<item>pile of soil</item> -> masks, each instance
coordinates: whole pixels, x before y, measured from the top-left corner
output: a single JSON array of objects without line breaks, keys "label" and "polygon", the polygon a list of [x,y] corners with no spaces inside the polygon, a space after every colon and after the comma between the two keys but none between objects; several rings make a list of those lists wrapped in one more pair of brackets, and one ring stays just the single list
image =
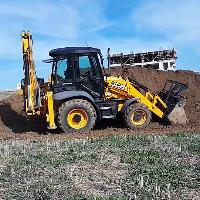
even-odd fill
[{"label": "pile of soil", "polygon": [[[112,122],[111,125],[101,127],[100,130],[96,130],[83,135],[77,134],[72,136],[74,137],[95,137],[100,136],[105,137],[114,134],[167,134],[183,131],[190,133],[195,132],[200,132],[200,126],[199,128],[200,118],[200,74],[190,71],[181,70],[173,71],[160,71],[156,70],[137,67],[123,66],[111,70],[111,75],[116,76],[119,74],[123,77],[129,77],[137,81],[151,90],[151,91],[156,92],[160,91],[164,86],[165,82],[169,79],[177,81],[189,85],[189,91],[182,93],[186,98],[186,104],[185,108],[186,114],[189,120],[189,124],[182,125],[168,126],[162,125],[158,123],[153,123],[143,130],[136,131],[119,128],[119,122]],[[26,116],[22,114],[23,106],[23,100],[21,96],[15,94],[10,97],[0,102],[0,139],[12,139],[16,138],[21,139],[25,138],[28,139],[40,137],[40,135],[47,135],[42,138],[48,137],[53,138],[73,138],[69,134],[62,136],[58,134],[51,134],[60,132],[58,130],[52,131],[48,130],[45,118],[37,117],[31,117],[28,121]]]},{"label": "pile of soil", "polygon": [[34,131],[35,132],[40,133],[44,133],[47,131],[45,122],[45,118],[39,116],[35,116],[27,117],[23,111],[23,97],[19,95],[15,94],[13,94],[8,98],[1,101],[0,102],[0,133],[5,132],[21,133]]}]

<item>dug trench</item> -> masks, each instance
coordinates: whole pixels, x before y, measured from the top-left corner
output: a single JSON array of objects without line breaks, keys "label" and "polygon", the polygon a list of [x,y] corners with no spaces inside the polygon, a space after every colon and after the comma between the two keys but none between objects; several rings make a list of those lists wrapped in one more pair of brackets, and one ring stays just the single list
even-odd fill
[{"label": "dug trench", "polygon": [[15,139],[23,140],[26,139],[50,138],[48,139],[78,138],[106,137],[112,135],[117,135],[121,134],[125,135],[134,134],[172,134],[180,132],[195,133],[200,133],[200,74],[188,70],[166,71],[160,71],[152,69],[142,68],[137,67],[123,66],[111,70],[111,75],[116,76],[119,74],[123,77],[129,77],[142,84],[154,92],[159,92],[164,86],[165,82],[169,79],[189,85],[189,90],[183,93],[186,99],[185,111],[190,123],[184,124],[170,125],[163,123],[161,120],[152,122],[147,128],[140,130],[131,130],[124,127],[119,120],[115,120],[102,123],[96,127],[96,130],[86,132],[77,134],[62,134],[57,130],[51,131],[47,129],[45,119],[40,117],[32,117],[28,120],[22,113],[23,105],[22,97],[15,94],[9,98],[5,99],[0,102],[0,139],[4,140]]}]

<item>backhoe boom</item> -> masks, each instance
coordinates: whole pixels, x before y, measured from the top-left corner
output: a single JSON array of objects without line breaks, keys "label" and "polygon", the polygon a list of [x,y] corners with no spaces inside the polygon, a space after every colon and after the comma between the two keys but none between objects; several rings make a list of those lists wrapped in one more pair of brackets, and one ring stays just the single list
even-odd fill
[{"label": "backhoe boom", "polygon": [[24,100],[24,108],[26,112],[27,115],[36,115],[46,114],[46,118],[49,123],[49,124],[48,128],[53,129],[57,128],[54,121],[53,97],[53,93],[52,91],[48,91],[49,85],[49,83],[44,83],[44,79],[42,78],[37,78],[33,59],[33,52],[32,47],[33,43],[32,36],[30,32],[24,33],[26,32],[22,32],[21,37],[22,41],[23,61],[24,79],[22,81],[22,85]]},{"label": "backhoe boom", "polygon": [[29,31],[28,33],[22,32],[21,36],[22,40],[23,61],[24,79],[24,83],[21,85],[23,85],[25,104],[25,111],[26,111],[28,115],[33,115],[36,113],[35,106],[38,102],[37,103],[35,102],[36,98],[36,94],[38,94],[40,88],[37,80],[34,63],[33,58],[32,43],[33,43],[31,35]]}]

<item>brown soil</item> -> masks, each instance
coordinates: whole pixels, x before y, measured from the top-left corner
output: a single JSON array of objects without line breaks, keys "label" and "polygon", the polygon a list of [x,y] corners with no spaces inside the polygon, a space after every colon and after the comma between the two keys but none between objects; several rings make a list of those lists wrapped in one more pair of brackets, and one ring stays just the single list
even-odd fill
[{"label": "brown soil", "polygon": [[106,137],[115,134],[119,135],[120,134],[169,134],[180,132],[195,133],[200,133],[200,75],[194,72],[181,70],[175,72],[171,71],[166,72],[149,69],[125,66],[118,68],[112,70],[112,75],[116,76],[120,74],[124,77],[129,77],[139,82],[147,87],[151,90],[155,92],[160,91],[163,87],[167,79],[178,81],[189,85],[190,90],[184,93],[187,103],[185,107],[186,113],[189,120],[189,124],[181,125],[167,125],[160,122],[153,122],[146,128],[142,130],[138,131],[133,130],[129,130],[123,127],[119,120],[104,121],[101,125],[97,126],[96,130],[79,134],[60,134],[58,130],[51,131],[46,128],[45,118],[37,117],[31,117],[28,121],[25,116],[22,115],[22,107],[23,109],[22,97],[17,95],[13,95],[9,98],[5,100],[0,102],[0,139],[4,140],[15,139],[31,139],[46,138],[53,139],[76,138]]}]

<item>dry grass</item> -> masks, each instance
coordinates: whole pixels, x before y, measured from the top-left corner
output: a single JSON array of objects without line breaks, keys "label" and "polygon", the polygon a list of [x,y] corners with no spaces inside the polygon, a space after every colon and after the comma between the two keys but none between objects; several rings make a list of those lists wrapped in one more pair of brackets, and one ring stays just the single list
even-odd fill
[{"label": "dry grass", "polygon": [[111,199],[115,200],[130,199],[200,199],[200,181],[199,177],[200,173],[199,157],[200,153],[200,135],[195,135],[179,134],[168,136],[112,136],[108,138],[84,140],[50,140],[42,141],[38,140],[32,141],[10,141],[0,143],[0,199],[101,199]]}]

